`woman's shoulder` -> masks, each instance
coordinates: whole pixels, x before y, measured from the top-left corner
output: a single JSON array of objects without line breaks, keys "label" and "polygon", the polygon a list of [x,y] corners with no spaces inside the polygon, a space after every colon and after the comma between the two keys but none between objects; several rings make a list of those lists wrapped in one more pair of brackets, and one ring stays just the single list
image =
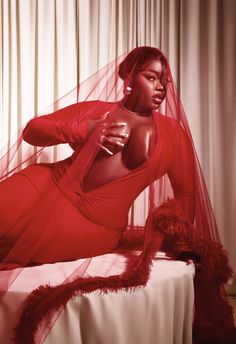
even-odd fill
[{"label": "woman's shoulder", "polygon": [[161,126],[164,131],[171,137],[173,137],[177,134],[184,135],[188,134],[186,132],[180,123],[176,119],[165,116],[160,113],[158,112],[157,111],[156,116],[159,126]]}]

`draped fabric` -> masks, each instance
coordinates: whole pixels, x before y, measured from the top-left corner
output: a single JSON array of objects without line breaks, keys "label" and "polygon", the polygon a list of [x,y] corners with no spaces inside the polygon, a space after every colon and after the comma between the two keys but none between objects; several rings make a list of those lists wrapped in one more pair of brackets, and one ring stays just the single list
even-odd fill
[{"label": "draped fabric", "polygon": [[[132,261],[123,275],[108,278],[86,279],[78,277],[54,289],[47,286],[41,288],[30,296],[27,302],[25,312],[17,332],[17,339],[22,338],[23,332],[27,332],[26,323],[30,327],[31,341],[38,325],[48,311],[52,313],[63,305],[73,296],[99,288],[105,291],[145,284],[148,278],[151,260],[155,251],[161,246],[176,257],[184,251],[196,251],[203,259],[204,267],[196,282],[200,291],[196,298],[201,306],[196,312],[197,325],[195,329],[204,343],[205,328],[213,335],[203,311],[207,297],[211,295],[208,307],[213,301],[217,310],[222,306],[221,323],[227,325],[223,331],[232,330],[232,319],[227,318],[229,310],[220,294],[221,287],[231,275],[226,256],[218,244],[219,240],[211,207],[198,161],[192,146],[191,135],[181,103],[178,98],[169,67],[166,70],[166,102],[161,110],[168,118],[164,120],[162,115],[156,113],[153,118],[157,129],[158,138],[151,157],[132,172],[121,178],[91,192],[84,192],[83,181],[99,150],[97,138],[101,134],[99,125],[80,151],[73,136],[76,123],[74,115],[79,115],[78,123],[103,116],[116,110],[119,103],[106,103],[102,102],[75,104],[77,112],[73,112],[73,105],[65,110],[60,110],[56,113],[59,117],[66,110],[67,116],[71,114],[69,141],[65,124],[60,122],[55,126],[55,133],[60,133],[61,123],[63,127],[63,138],[58,142],[68,142],[75,151],[71,157],[61,163],[39,165],[44,169],[50,167],[54,181],[58,187],[55,192],[55,184],[46,185],[47,192],[42,194],[34,207],[30,208],[12,229],[11,235],[15,235],[14,231],[19,228],[21,232],[14,251],[9,250],[2,262],[3,269],[27,265],[36,261],[37,251],[44,242],[45,234],[51,236],[55,223],[60,227],[59,212],[65,207],[60,201],[59,191],[75,207],[79,208],[82,216],[81,223],[91,216],[96,224],[100,226],[99,218],[105,203],[112,195],[113,208],[117,206],[118,216],[109,211],[107,226],[115,230],[124,228],[126,222],[125,215],[136,195],[151,183],[148,194],[147,207],[143,206],[145,199],[145,193],[131,211],[130,222],[132,228],[136,225],[143,225],[148,214],[171,194],[173,188],[175,196],[183,203],[185,198],[192,198],[193,184],[196,189],[195,196],[196,213],[194,230],[184,213],[173,203],[156,210],[148,219],[145,226],[145,240],[142,253],[136,262]],[[114,60],[85,82],[53,105],[54,111],[74,102],[93,99],[116,101],[120,99],[121,88],[117,79],[117,66],[122,59],[123,55]],[[12,149],[4,157],[2,166],[7,168],[2,175],[7,175],[9,169],[31,155],[34,160],[34,148],[32,152],[18,140],[12,147],[13,139],[9,140]],[[61,153],[53,149],[49,155],[45,149],[40,152],[40,161],[48,161],[49,156],[57,161]],[[14,270],[1,273],[8,284],[1,286],[3,292],[20,271]],[[154,187],[152,182],[168,171],[171,186],[165,178]],[[29,320],[36,305],[40,309],[31,325]],[[186,193],[182,195],[178,192],[181,179],[186,187]],[[214,263],[217,270],[221,265],[225,268],[224,273],[214,275]],[[32,167],[20,174],[31,180]],[[141,219],[136,219],[136,209],[144,208]],[[23,132],[23,137],[29,141],[28,125]],[[48,140],[39,145],[47,146],[52,144],[50,137],[46,136]],[[106,118],[106,125],[112,124],[112,115]],[[206,293],[202,293],[201,278],[203,279]],[[53,206],[53,212],[48,220],[49,209]],[[133,69],[138,63],[138,58],[133,62]],[[191,171],[195,171],[194,184]],[[132,69],[127,77],[132,79]],[[48,231],[38,232],[41,227]],[[28,250],[24,250],[25,244],[29,245]],[[130,177],[129,189],[124,184],[129,182]],[[155,239],[153,230],[158,232]],[[172,148],[175,141],[176,152]],[[123,199],[122,204],[119,200],[122,194]],[[112,186],[121,183],[121,187]],[[32,234],[32,223],[35,229]],[[140,12],[137,6],[136,14]],[[16,5],[15,11],[20,10]],[[216,317],[213,311],[212,318]],[[28,222],[29,217],[33,222]],[[83,137],[83,131],[79,140]],[[33,140],[38,138],[34,135]],[[37,188],[37,183],[33,186]],[[18,256],[13,255],[17,252]]]},{"label": "draped fabric", "polygon": [[[138,45],[151,45],[159,47],[167,54],[175,80],[185,107],[196,147],[205,176],[220,232],[221,238],[230,254],[232,263],[236,268],[234,217],[234,208],[236,191],[235,176],[235,117],[233,113],[235,98],[233,94],[235,88],[236,72],[234,63],[236,51],[234,35],[235,27],[236,4],[234,0],[208,0],[204,1],[186,0],[182,1],[168,0],[87,0],[63,0],[38,1],[34,0],[1,0],[0,13],[0,38],[1,46],[0,61],[1,89],[0,106],[0,148],[6,147],[7,143],[28,120],[38,113],[47,112],[47,106],[71,90],[76,85],[115,57]],[[72,152],[62,144],[43,155],[44,161],[52,161],[67,156]],[[146,214],[141,214],[140,209],[135,214],[141,224]],[[17,159],[22,160],[21,152]],[[71,103],[76,101],[75,97]]]},{"label": "draped fabric", "polygon": [[[41,153],[48,147],[60,143],[69,143],[75,152],[68,158],[54,163],[34,164],[11,176],[11,171],[5,173],[12,163],[15,153],[15,144],[2,159],[1,208],[1,296],[3,297],[23,268],[29,265],[91,257],[111,251],[138,248],[142,251],[137,258],[131,256],[123,274],[110,276],[81,277],[80,266],[63,284],[53,287],[47,285],[39,287],[27,297],[16,331],[16,343],[30,343],[47,333],[63,307],[72,298],[98,289],[106,292],[146,285],[150,274],[151,261],[157,250],[163,249],[176,258],[201,257],[203,264],[202,271],[196,278],[196,303],[194,337],[197,343],[202,344],[214,339],[221,343],[235,340],[235,332],[231,310],[224,298],[223,285],[233,275],[226,256],[219,243],[218,233],[204,180],[192,140],[187,120],[173,81],[169,65],[160,51],[156,48],[140,47],[110,63],[75,89],[78,102],[67,107],[63,107],[66,96],[54,104],[58,111],[31,120],[24,129],[22,137],[17,141],[16,154],[20,150],[23,139],[33,145],[42,147],[32,158]],[[116,121],[125,121],[128,141],[123,141],[122,148],[115,148],[115,156],[105,157],[101,149],[103,133],[113,126]],[[148,186],[148,217],[143,231],[135,232],[137,225],[133,215],[128,222],[128,212],[135,198]],[[144,140],[134,132],[144,134],[143,127],[146,134],[150,129],[148,157],[132,167],[133,155],[127,155],[133,140],[142,153]],[[132,112],[123,106],[125,99],[131,108],[144,109],[150,114]],[[117,73],[124,82],[125,96],[120,100],[122,90]],[[126,95],[129,83],[133,88],[133,97]],[[177,199],[160,206],[161,202],[173,196]],[[90,122],[99,121],[89,134]],[[162,101],[161,115],[157,110]],[[116,174],[109,173],[115,166]],[[208,314],[214,305],[215,312]],[[26,157],[26,162],[31,161],[31,157]]]}]

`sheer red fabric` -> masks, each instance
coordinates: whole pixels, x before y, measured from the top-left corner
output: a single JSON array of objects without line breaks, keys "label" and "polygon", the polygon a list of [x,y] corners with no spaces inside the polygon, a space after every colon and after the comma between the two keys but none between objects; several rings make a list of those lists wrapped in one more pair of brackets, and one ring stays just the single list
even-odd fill
[{"label": "sheer red fabric", "polygon": [[[143,47],[135,49],[130,58],[125,55],[110,63],[62,99],[54,104],[53,113],[35,118],[24,129],[21,137],[1,159],[0,208],[0,267],[1,289],[2,297],[25,266],[90,257],[119,250],[141,249],[140,255],[132,259],[122,275],[105,277],[84,278],[75,271],[72,278],[57,287],[42,286],[30,294],[25,303],[16,333],[16,343],[33,343],[36,337],[42,339],[52,324],[49,318],[54,319],[70,298],[99,289],[105,292],[145,285],[148,280],[153,256],[158,249],[166,250],[173,258],[200,257],[202,266],[195,278],[196,306],[194,326],[194,342],[199,343],[233,343],[236,337],[231,310],[224,295],[223,286],[232,274],[226,254],[221,246],[213,212],[185,114],[176,90],[169,66],[164,56],[158,49]],[[118,147],[111,157],[101,147],[104,128],[112,128],[114,121],[125,121],[136,114],[124,107],[122,101],[123,85],[118,76],[118,65],[123,61],[119,68],[119,74],[124,81],[124,87],[131,86],[137,91],[138,80],[136,76],[139,71],[144,77],[148,53],[150,61],[161,61],[162,71],[158,77],[165,99],[160,108],[155,106],[150,116],[143,116],[142,107],[145,101],[140,84],[139,104],[129,102],[129,107],[140,108],[138,125],[126,124],[125,128],[128,132],[128,138],[124,139],[124,148]],[[49,146],[68,142],[74,151],[66,160],[50,163],[37,163],[37,156]],[[148,186],[148,207],[146,225],[138,229],[132,206],[137,196]],[[14,163],[22,143],[22,139],[40,149],[20,163]],[[146,152],[144,141],[146,130],[150,128],[149,147]],[[97,122],[92,131],[88,128],[93,122]],[[69,106],[75,95],[77,102]],[[101,179],[101,166],[105,172]],[[115,166],[112,175],[110,166]],[[154,95],[154,103],[159,100]],[[108,144],[107,149],[113,147]]]}]

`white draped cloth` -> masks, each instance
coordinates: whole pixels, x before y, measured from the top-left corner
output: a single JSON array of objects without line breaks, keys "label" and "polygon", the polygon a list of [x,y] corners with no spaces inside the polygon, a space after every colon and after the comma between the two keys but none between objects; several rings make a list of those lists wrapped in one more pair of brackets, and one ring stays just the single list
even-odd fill
[{"label": "white draped cloth", "polygon": [[[159,343],[172,344],[192,344],[192,325],[194,305],[194,291],[193,287],[194,267],[183,262],[170,260],[160,256],[153,260],[153,266],[150,280],[145,288],[139,288],[131,292],[120,291],[116,293],[103,294],[96,292],[81,297],[77,297],[70,301],[57,320],[51,331],[44,341],[45,344],[92,344],[96,343],[107,344],[155,344]],[[51,264],[24,269],[20,276],[11,287],[10,291],[3,299],[0,306],[0,344],[12,344],[13,329],[17,322],[21,304],[30,291],[42,284],[48,283],[52,285],[62,282],[73,272],[76,267],[86,260],[78,260],[80,261]],[[124,268],[126,260],[124,256],[116,254],[108,254],[94,258],[86,272],[91,276],[99,275],[106,276],[112,274],[119,274]]]}]

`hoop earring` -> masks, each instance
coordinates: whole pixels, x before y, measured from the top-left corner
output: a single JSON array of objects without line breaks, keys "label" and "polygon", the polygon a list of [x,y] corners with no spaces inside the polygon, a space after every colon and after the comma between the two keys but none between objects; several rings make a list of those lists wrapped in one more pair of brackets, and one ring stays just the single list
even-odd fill
[{"label": "hoop earring", "polygon": [[125,95],[130,95],[132,92],[132,88],[130,86],[126,86],[124,89],[124,91],[123,91]]}]

